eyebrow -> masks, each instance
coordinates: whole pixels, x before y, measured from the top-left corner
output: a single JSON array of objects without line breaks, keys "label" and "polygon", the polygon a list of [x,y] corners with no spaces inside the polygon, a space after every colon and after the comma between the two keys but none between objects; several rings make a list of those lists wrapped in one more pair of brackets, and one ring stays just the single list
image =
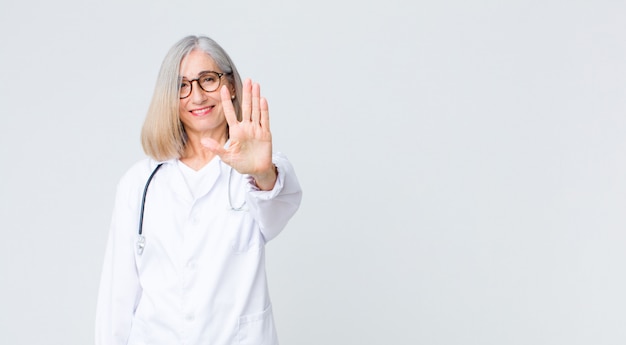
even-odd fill
[{"label": "eyebrow", "polygon": [[[206,70],[198,73],[196,77],[198,77],[198,78],[203,75],[209,73],[215,73],[219,74],[223,72],[219,72],[211,70]],[[185,79],[190,80],[184,76],[179,76],[179,79]],[[225,72],[224,74],[226,74]]]}]

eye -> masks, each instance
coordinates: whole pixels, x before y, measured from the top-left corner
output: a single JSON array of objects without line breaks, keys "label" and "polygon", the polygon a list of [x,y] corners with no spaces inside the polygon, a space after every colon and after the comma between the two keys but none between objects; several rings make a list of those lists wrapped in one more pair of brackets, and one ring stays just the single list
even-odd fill
[{"label": "eye", "polygon": [[214,82],[215,80],[216,79],[212,76],[206,76],[202,78],[203,82]]},{"label": "eye", "polygon": [[189,82],[187,81],[182,81],[180,84],[180,88],[183,89],[189,87]]}]

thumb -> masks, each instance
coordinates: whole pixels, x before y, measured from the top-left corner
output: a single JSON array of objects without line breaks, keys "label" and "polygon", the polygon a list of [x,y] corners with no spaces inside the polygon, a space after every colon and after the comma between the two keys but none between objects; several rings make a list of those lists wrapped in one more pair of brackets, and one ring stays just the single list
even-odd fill
[{"label": "thumb", "polygon": [[207,137],[201,139],[201,144],[206,148],[212,152],[220,156],[222,156],[226,151],[219,143],[219,142],[211,138]]}]

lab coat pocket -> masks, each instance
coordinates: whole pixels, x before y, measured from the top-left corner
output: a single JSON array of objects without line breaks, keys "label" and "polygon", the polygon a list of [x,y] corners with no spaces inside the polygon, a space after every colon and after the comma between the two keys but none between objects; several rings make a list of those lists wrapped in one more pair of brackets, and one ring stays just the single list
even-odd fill
[{"label": "lab coat pocket", "polygon": [[263,245],[264,241],[261,232],[256,223],[249,213],[250,212],[237,211],[233,211],[231,222],[232,222],[230,229],[233,229],[232,239],[231,243],[234,254],[241,254],[251,252],[258,252]]},{"label": "lab coat pocket", "polygon": [[273,320],[272,310],[271,305],[263,311],[259,313],[245,315],[239,318],[238,331],[237,337],[239,345],[276,345],[278,344],[276,332]]}]

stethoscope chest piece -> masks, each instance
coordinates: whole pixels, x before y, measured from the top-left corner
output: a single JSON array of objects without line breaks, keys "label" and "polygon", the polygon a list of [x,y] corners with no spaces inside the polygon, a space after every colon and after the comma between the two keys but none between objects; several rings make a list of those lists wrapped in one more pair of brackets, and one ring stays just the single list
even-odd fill
[{"label": "stethoscope chest piece", "polygon": [[137,241],[136,245],[137,253],[138,255],[142,255],[145,247],[145,238],[143,235],[139,235]]}]

